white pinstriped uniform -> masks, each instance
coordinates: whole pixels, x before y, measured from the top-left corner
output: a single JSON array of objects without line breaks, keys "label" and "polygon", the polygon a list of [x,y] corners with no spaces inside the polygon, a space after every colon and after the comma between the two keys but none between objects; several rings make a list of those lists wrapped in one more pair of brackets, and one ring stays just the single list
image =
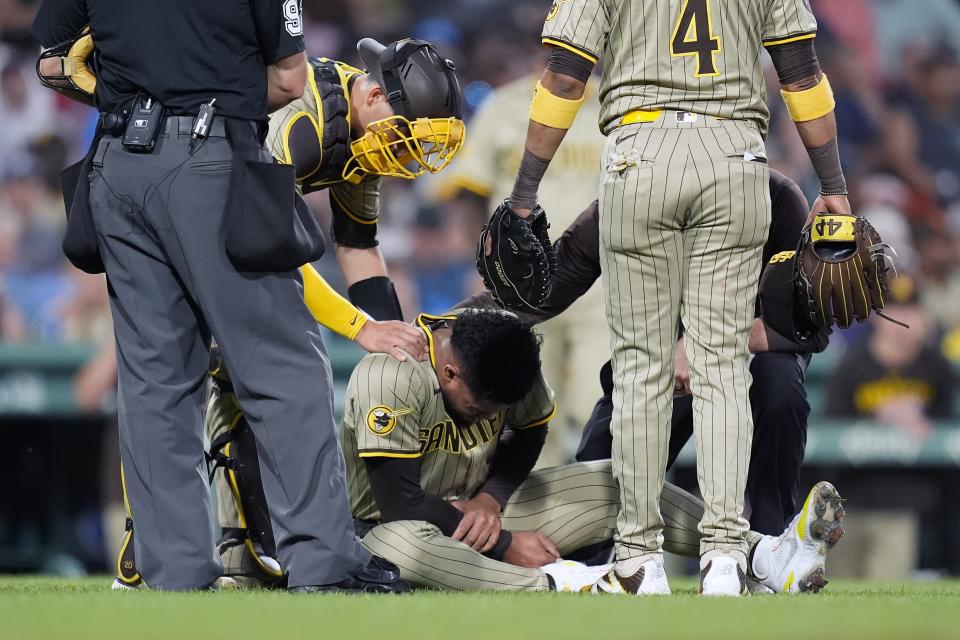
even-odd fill
[{"label": "white pinstriped uniform", "polygon": [[[369,521],[379,521],[380,513],[372,496],[363,459],[376,456],[418,458],[421,462],[421,485],[426,492],[448,500],[468,500],[484,483],[504,425],[520,428],[541,425],[553,415],[553,393],[542,378],[522,401],[481,424],[457,427],[446,411],[434,368],[430,322],[436,318],[423,314],[417,321],[427,334],[432,357],[423,363],[410,360],[402,363],[382,354],[368,354],[354,370],[347,392],[341,438],[346,462],[348,491],[354,517]],[[503,510],[502,525],[508,531],[537,531],[552,539],[562,554],[611,538],[615,529],[620,497],[608,461],[568,465],[535,471],[516,490]],[[399,565],[403,577],[418,586],[459,590],[544,590],[550,585],[541,570],[522,568],[483,556],[468,546],[443,535],[438,527],[426,522],[406,520],[380,524],[367,533],[362,542],[370,551]],[[697,551],[699,536],[696,529],[703,503],[676,487],[668,487],[663,495],[669,549],[688,555]]]},{"label": "white pinstriped uniform", "polygon": [[[371,494],[363,457],[389,456],[421,458],[421,485],[428,492],[448,500],[467,499],[485,482],[503,424],[520,425],[543,422],[537,416],[552,414],[552,393],[542,379],[525,399],[482,425],[458,428],[456,438],[445,426],[453,423],[444,408],[432,362],[398,361],[380,354],[368,354],[355,369],[346,395],[347,410],[341,430],[349,497],[354,518],[375,522],[381,517]],[[502,527],[509,531],[537,531],[549,537],[564,554],[610,538],[616,529],[620,494],[609,461],[595,461],[533,471],[510,498],[502,513]],[[468,546],[443,535],[439,528],[425,521],[405,520],[379,524],[367,533],[362,542],[370,551],[399,565],[403,577],[417,586],[451,590],[546,590],[550,584],[544,571],[519,567],[484,556]],[[683,556],[697,556],[701,533],[696,529],[704,510],[702,501],[668,483],[662,492],[660,509],[664,519],[664,549]],[[213,390],[206,414],[207,432],[212,440],[232,427],[242,415],[233,392]],[[257,584],[265,577],[243,545],[221,550],[225,573],[247,584]],[[219,525],[227,530],[241,528],[241,518],[223,469],[213,477],[219,503]]]},{"label": "white pinstriped uniform", "polygon": [[752,435],[747,344],[753,314],[762,249],[769,229],[770,206],[764,144],[768,118],[760,57],[762,46],[815,37],[816,23],[806,0],[556,0],[543,29],[544,42],[575,51],[592,60],[603,58],[600,125],[607,138],[601,167],[600,210],[602,267],[614,368],[613,471],[620,484],[622,507],[618,518],[617,559],[641,558],[661,549],[663,523],[658,502],[663,483],[671,414],[675,343],[682,320],[693,388],[699,484],[706,502],[700,551],[707,559],[717,552],[747,555],[747,522],[741,517]]}]

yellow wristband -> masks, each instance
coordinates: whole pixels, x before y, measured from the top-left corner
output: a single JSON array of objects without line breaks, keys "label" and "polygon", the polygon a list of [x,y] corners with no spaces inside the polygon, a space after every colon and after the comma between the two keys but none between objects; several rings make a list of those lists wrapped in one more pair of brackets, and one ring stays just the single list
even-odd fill
[{"label": "yellow wristband", "polygon": [[305,303],[317,322],[352,341],[368,320],[366,316],[346,299],[336,292],[319,274],[311,265],[303,265],[300,270],[304,285],[304,295]]},{"label": "yellow wristband", "polygon": [[530,120],[549,127],[561,129],[567,129],[571,127],[579,109],[584,100],[585,94],[576,100],[568,100],[554,95],[539,82],[536,86],[529,113]]},{"label": "yellow wristband", "polygon": [[791,92],[781,90],[781,94],[785,103],[791,119],[797,122],[805,122],[817,119],[828,114],[834,110],[835,106],[834,96],[827,77],[823,75],[819,83],[814,87],[805,91]]}]

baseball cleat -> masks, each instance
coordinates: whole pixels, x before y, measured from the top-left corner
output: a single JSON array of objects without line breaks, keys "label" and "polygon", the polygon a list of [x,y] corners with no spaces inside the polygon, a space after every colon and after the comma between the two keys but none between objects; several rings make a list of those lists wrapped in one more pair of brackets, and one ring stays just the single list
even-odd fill
[{"label": "baseball cleat", "polygon": [[234,578],[227,576],[222,576],[215,581],[216,588],[219,590],[236,590],[240,588],[239,584]]},{"label": "baseball cleat", "polygon": [[844,500],[830,482],[820,481],[810,490],[802,509],[779,537],[766,536],[756,545],[750,565],[751,574],[761,583],[778,593],[792,593],[819,592],[827,583],[824,570],[826,555],[844,534],[842,522],[845,512],[842,504]]},{"label": "baseball cleat", "polygon": [[619,571],[616,564],[603,575],[592,588],[592,593],[630,594],[643,596],[648,595],[670,595],[670,589],[664,568],[662,555],[656,555],[642,563],[636,570],[628,574],[624,569],[629,571],[624,562],[616,563],[622,566]]},{"label": "baseball cleat", "polygon": [[116,577],[111,586],[111,591],[135,591],[140,589],[140,581],[135,584],[129,584],[124,582]]},{"label": "baseball cleat", "polygon": [[751,595],[769,595],[774,594],[774,591],[765,585],[749,575],[746,575],[746,586]]},{"label": "baseball cleat", "polygon": [[710,559],[700,571],[700,595],[707,596],[736,597],[749,594],[746,583],[746,576],[740,564],[734,557],[727,555],[717,555]]},{"label": "baseball cleat", "polygon": [[541,570],[547,574],[550,580],[552,590],[559,592],[589,592],[599,579],[610,569],[612,565],[589,566],[576,561],[560,559],[556,562],[542,566]]}]

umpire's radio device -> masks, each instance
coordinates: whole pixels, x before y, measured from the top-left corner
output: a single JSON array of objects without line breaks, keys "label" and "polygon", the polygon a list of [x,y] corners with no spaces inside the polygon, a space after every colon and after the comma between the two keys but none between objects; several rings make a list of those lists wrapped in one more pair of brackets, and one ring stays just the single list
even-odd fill
[{"label": "umpire's radio device", "polygon": [[153,152],[163,118],[163,107],[160,102],[148,96],[141,94],[134,100],[126,127],[122,142],[125,149],[132,152],[145,153]]}]

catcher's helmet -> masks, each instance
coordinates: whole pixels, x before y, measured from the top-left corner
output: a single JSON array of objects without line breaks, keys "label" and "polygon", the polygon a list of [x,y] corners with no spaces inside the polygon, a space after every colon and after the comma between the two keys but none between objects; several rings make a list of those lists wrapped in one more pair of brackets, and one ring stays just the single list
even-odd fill
[{"label": "catcher's helmet", "polygon": [[393,116],[368,124],[366,134],[351,143],[351,156],[344,166],[343,179],[356,182],[371,174],[411,179],[428,172],[435,173],[447,166],[462,145],[465,133],[461,109],[461,93],[452,62],[441,57],[434,46],[422,40],[404,39],[385,46],[370,37],[357,42],[358,52],[370,75],[382,89],[394,112]]},{"label": "catcher's helmet", "polygon": [[460,86],[455,73],[455,66],[453,62],[440,56],[436,48],[428,42],[416,39],[403,39],[386,46],[371,38],[364,38],[357,43],[358,53],[368,71],[383,89],[395,113],[411,120],[419,118],[452,118],[462,119]]}]

